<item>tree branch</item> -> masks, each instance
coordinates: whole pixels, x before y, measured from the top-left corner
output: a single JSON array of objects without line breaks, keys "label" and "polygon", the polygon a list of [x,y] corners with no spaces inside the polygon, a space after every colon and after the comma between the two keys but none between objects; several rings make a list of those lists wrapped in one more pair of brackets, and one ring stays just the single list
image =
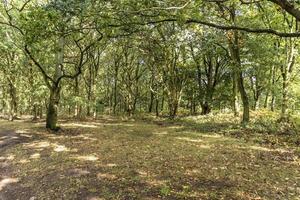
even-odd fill
[{"label": "tree branch", "polygon": [[49,82],[49,79],[53,84],[54,82],[54,80],[49,76],[48,76],[46,72],[37,60],[34,58],[27,45],[26,44],[24,48],[25,50],[25,51],[30,58],[39,69],[43,76],[46,84],[47,86],[47,87],[51,88],[51,86]]}]

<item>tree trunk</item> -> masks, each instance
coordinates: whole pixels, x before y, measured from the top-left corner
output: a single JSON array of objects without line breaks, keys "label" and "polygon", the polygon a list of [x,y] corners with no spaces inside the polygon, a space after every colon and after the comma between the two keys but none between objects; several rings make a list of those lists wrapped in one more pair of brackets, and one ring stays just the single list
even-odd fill
[{"label": "tree trunk", "polygon": [[269,97],[269,90],[266,94],[264,104],[264,108],[267,108],[268,107]]},{"label": "tree trunk", "polygon": [[152,111],[154,99],[154,92],[152,91],[150,91],[150,99],[148,111],[150,114]]},{"label": "tree trunk", "polygon": [[243,124],[248,123],[250,119],[250,115],[249,100],[246,92],[244,87],[243,78],[242,72],[241,71],[239,72],[240,76],[239,74],[238,84],[239,88],[242,101],[243,105],[243,117],[242,122]]},{"label": "tree trunk", "polygon": [[50,95],[47,112],[46,121],[46,128],[48,128],[51,130],[56,130],[58,129],[57,124],[58,111],[58,107],[60,95],[60,88],[58,87],[53,86],[50,91]]},{"label": "tree trunk", "polygon": [[39,107],[39,119],[42,119],[43,117],[43,108],[41,104]]},{"label": "tree trunk", "polygon": [[201,105],[201,110],[202,108],[201,115],[206,115],[210,113],[211,112],[211,108],[208,102],[206,101],[202,104]]},{"label": "tree trunk", "polygon": [[156,100],[155,107],[156,117],[160,116],[159,115],[159,100],[157,96],[156,97],[155,102]]},{"label": "tree trunk", "polygon": [[287,110],[288,106],[288,94],[287,96],[288,90],[288,86],[286,74],[282,76],[283,80],[282,85],[282,96],[281,113],[281,119],[282,121],[286,121],[288,118]]},{"label": "tree trunk", "polygon": [[17,112],[17,104],[16,89],[13,83],[9,80],[9,87],[10,103],[9,116],[9,120],[12,121],[15,119]]},{"label": "tree trunk", "polygon": [[118,102],[117,101],[117,96],[118,80],[118,67],[116,64],[115,68],[114,79],[113,94],[113,102],[114,100],[113,105],[113,114],[116,114],[116,110]]},{"label": "tree trunk", "polygon": [[235,66],[234,73],[238,74],[237,75],[237,85],[239,90],[243,105],[243,116],[242,123],[244,124],[249,122],[250,118],[250,114],[249,101],[244,85],[243,72],[242,74],[240,55],[239,42],[238,31],[233,31],[233,37],[232,35],[230,39],[229,37],[229,44],[231,52],[231,55],[234,62],[234,68]]},{"label": "tree trunk", "polygon": [[233,82],[233,89],[232,87],[233,91],[232,89],[233,95],[233,100],[232,104],[234,113],[234,117],[235,116],[237,117],[239,114],[239,108],[238,93],[237,77],[237,74],[235,70],[233,70],[233,78],[232,76],[233,80],[232,78]]}]

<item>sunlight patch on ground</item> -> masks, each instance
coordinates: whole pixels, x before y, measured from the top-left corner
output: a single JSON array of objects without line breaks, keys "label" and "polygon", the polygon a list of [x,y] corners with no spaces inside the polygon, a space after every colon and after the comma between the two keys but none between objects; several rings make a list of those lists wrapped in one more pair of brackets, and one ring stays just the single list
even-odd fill
[{"label": "sunlight patch on ground", "polygon": [[165,185],[166,181],[162,180],[150,179],[152,180],[146,180],[146,183],[150,185],[150,186],[154,186],[155,187]]},{"label": "sunlight patch on ground", "polygon": [[176,137],[176,139],[190,142],[203,142],[203,140],[199,139],[193,139],[186,137]]},{"label": "sunlight patch on ground", "polygon": [[196,169],[191,169],[193,170],[186,170],[185,174],[190,175],[195,175],[200,173],[200,170]]},{"label": "sunlight patch on ground", "polygon": [[196,145],[199,147],[205,149],[210,149],[212,147],[209,145],[202,144],[200,145]]},{"label": "sunlight patch on ground", "polygon": [[19,180],[16,178],[4,178],[4,179],[0,181],[0,191],[4,190],[3,189],[3,188],[12,183],[17,183]]},{"label": "sunlight patch on ground", "polygon": [[91,136],[91,134],[85,134],[87,135],[82,135],[72,136],[72,138],[76,138],[86,140],[97,141],[97,139],[89,136]]},{"label": "sunlight patch on ground", "polygon": [[26,129],[19,129],[21,130],[16,130],[16,133],[21,134],[25,134],[30,132]]},{"label": "sunlight patch on ground", "polygon": [[77,177],[86,175],[90,174],[90,172],[86,170],[77,168],[73,169],[69,170],[69,171],[72,175]]},{"label": "sunlight patch on ground", "polygon": [[26,159],[20,159],[22,160],[18,161],[18,163],[23,164],[29,163],[30,161]]},{"label": "sunlight patch on ground", "polygon": [[40,153],[35,153],[31,155],[30,158],[33,159],[39,159],[41,157]]},{"label": "sunlight patch on ground", "polygon": [[142,177],[144,178],[148,176],[148,173],[142,170],[137,170],[138,174]]},{"label": "sunlight patch on ground", "polygon": [[69,151],[70,150],[63,145],[59,145],[55,144],[53,145],[54,147],[54,151],[57,152]]},{"label": "sunlight patch on ground", "polygon": [[283,149],[279,148],[273,149],[259,146],[251,145],[253,146],[243,147],[238,147],[241,149],[249,149],[261,151],[272,152],[288,153],[290,152],[290,151]]},{"label": "sunlight patch on ground", "polygon": [[70,151],[68,148],[63,145],[60,145],[56,143],[51,143],[47,141],[40,141],[42,142],[27,143],[24,145],[26,148],[30,148],[38,150],[40,150],[40,151],[46,148],[53,148],[53,151],[57,152]]},{"label": "sunlight patch on ground", "polygon": [[15,140],[20,138],[19,137],[13,136],[4,136],[0,138],[0,145],[3,144],[5,145],[6,143],[7,142],[11,140]]},{"label": "sunlight patch on ground", "polygon": [[28,138],[32,138],[32,135],[24,134],[20,134],[20,136]]},{"label": "sunlight patch on ground", "polygon": [[132,124],[120,123],[105,123],[104,127],[105,126],[119,126],[128,127],[132,127],[136,126],[136,124]]},{"label": "sunlight patch on ground", "polygon": [[112,174],[102,173],[98,173],[97,176],[98,179],[104,179],[113,180],[117,179],[117,176],[116,176]]},{"label": "sunlight patch on ground", "polygon": [[90,197],[86,200],[104,200],[104,198],[94,197]]},{"label": "sunlight patch on ground", "polygon": [[95,161],[99,159],[97,156],[93,155],[87,155],[85,156],[78,156],[74,157],[75,159],[83,161]]},{"label": "sunlight patch on ground", "polygon": [[50,143],[47,141],[40,141],[42,142],[37,142],[31,143],[27,144],[29,143],[25,144],[26,147],[33,148],[45,148],[50,146]]},{"label": "sunlight patch on ground", "polygon": [[14,160],[15,156],[11,154],[7,157],[7,160]]},{"label": "sunlight patch on ground", "polygon": [[116,167],[117,165],[113,163],[110,163],[105,166],[112,167]]},{"label": "sunlight patch on ground", "polygon": [[202,137],[213,138],[223,138],[223,136],[215,134],[210,134],[212,135],[206,134],[201,134]]},{"label": "sunlight patch on ground", "polygon": [[273,149],[265,148],[266,147],[255,146],[251,146],[248,148],[255,150],[265,151],[270,152],[275,151]]},{"label": "sunlight patch on ground", "polygon": [[155,135],[165,135],[170,134],[166,131],[156,131],[152,133]]},{"label": "sunlight patch on ground", "polygon": [[54,139],[55,140],[60,139],[64,139],[66,137],[64,136],[55,136],[51,135],[53,136],[49,136],[48,135],[49,139]]},{"label": "sunlight patch on ground", "polygon": [[184,127],[182,126],[171,126],[167,128],[174,129],[179,129]]},{"label": "sunlight patch on ground", "polygon": [[15,158],[15,156],[11,154],[6,157],[1,156],[0,159],[1,160],[14,160]]},{"label": "sunlight patch on ground", "polygon": [[63,127],[76,127],[91,128],[98,128],[98,126],[90,124],[86,124],[74,123],[68,123],[60,125]]}]

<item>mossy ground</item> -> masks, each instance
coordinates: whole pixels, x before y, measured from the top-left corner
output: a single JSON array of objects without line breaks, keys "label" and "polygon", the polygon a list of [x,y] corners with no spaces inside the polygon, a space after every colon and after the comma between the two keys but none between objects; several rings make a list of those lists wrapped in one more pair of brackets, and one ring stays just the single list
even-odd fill
[{"label": "mossy ground", "polygon": [[187,118],[173,122],[167,120],[139,119],[123,120],[119,118],[105,117],[95,121],[60,121],[62,130],[56,133],[50,132],[43,128],[44,122],[36,123],[24,121],[8,122],[4,120],[0,121],[1,154],[0,161],[0,199],[84,199],[88,200],[107,199],[117,200],[122,199],[222,199],[300,199],[300,171],[299,146],[295,143],[290,143],[280,139],[292,136],[273,135],[262,133],[251,127],[241,129],[236,118],[225,116],[201,117]]}]

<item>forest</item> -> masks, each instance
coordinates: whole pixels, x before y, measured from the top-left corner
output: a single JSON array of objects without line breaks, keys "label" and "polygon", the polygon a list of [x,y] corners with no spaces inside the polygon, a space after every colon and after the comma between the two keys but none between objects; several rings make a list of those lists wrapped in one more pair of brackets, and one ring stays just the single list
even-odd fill
[{"label": "forest", "polygon": [[2,0],[0,6],[0,199],[85,199],[89,200],[122,199],[300,199],[300,75],[299,45],[300,31],[300,4],[298,0],[113,0]]}]

